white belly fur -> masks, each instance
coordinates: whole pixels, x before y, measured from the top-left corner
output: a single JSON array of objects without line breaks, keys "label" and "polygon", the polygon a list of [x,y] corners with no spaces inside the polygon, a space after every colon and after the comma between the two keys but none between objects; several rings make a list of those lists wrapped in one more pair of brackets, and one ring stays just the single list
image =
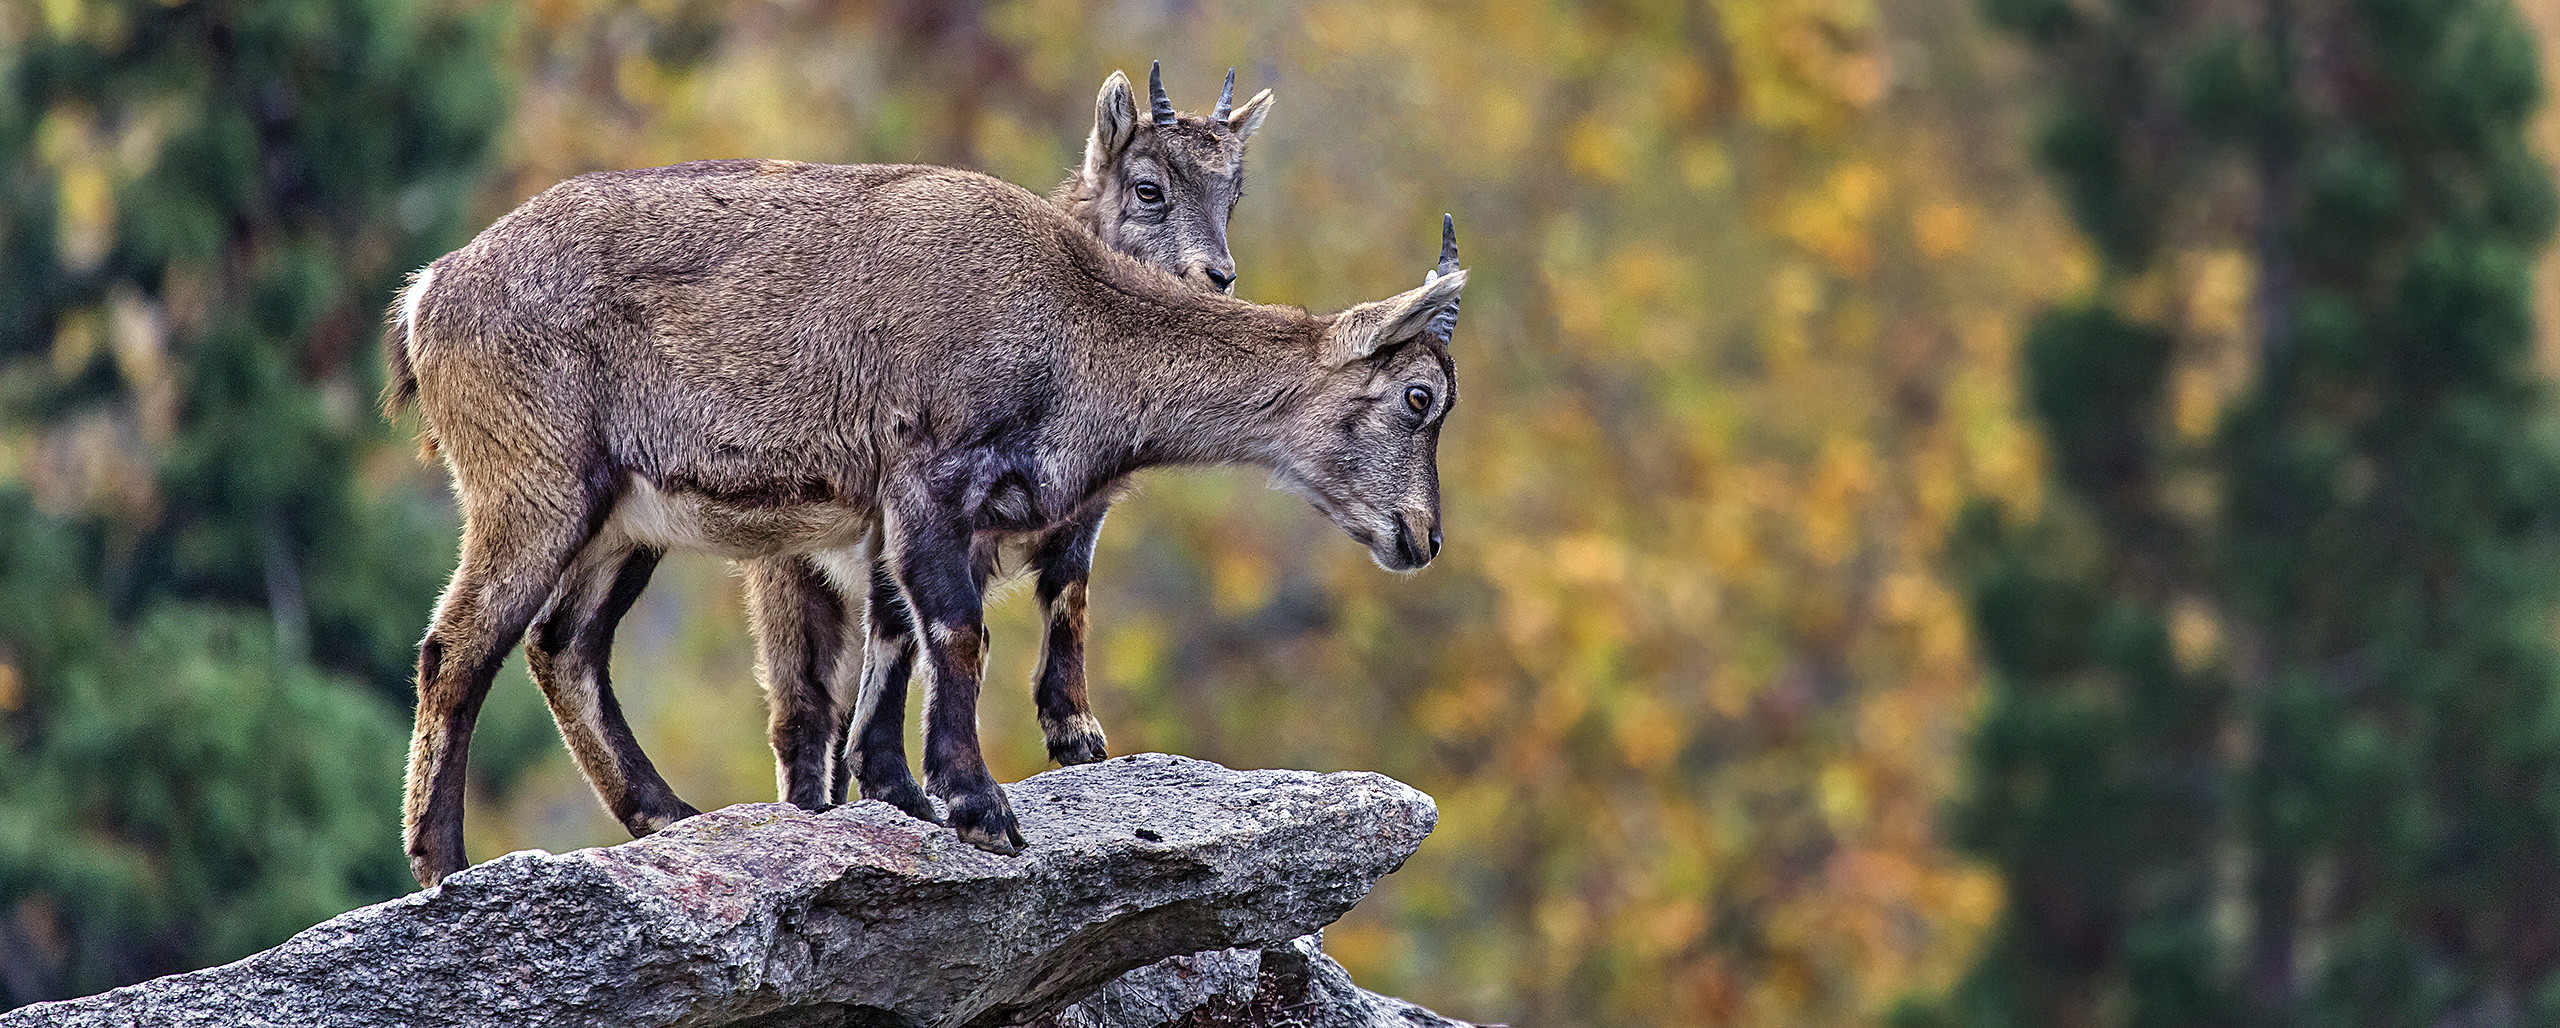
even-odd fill
[{"label": "white belly fur", "polygon": [[859,546],[865,540],[875,515],[871,509],[844,503],[817,503],[774,506],[732,505],[693,493],[669,493],[634,475],[607,521],[606,530],[618,532],[639,543],[664,549],[705,551],[736,559]]}]

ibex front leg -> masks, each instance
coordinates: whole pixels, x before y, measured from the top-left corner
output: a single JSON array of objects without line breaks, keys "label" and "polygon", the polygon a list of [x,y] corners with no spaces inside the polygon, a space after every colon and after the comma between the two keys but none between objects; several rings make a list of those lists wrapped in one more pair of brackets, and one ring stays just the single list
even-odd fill
[{"label": "ibex front leg", "polygon": [[926,698],[924,770],[927,791],[948,802],[949,823],[963,840],[991,852],[1013,855],[1025,845],[1004,795],[986,768],[978,737],[976,713],[985,649],[981,580],[975,571],[969,526],[946,507],[938,505],[901,505],[887,519],[887,549],[921,642]]},{"label": "ibex front leg", "polygon": [[1104,518],[1100,507],[1037,538],[1030,560],[1037,569],[1037,594],[1046,618],[1043,659],[1034,684],[1034,700],[1050,758],[1062,766],[1098,762],[1106,757],[1104,731],[1089,707],[1085,678],[1086,603],[1093,548]]}]

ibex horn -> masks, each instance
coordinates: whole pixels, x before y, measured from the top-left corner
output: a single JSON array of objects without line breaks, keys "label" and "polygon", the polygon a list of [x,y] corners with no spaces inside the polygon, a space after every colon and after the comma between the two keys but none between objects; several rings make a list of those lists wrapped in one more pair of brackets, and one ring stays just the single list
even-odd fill
[{"label": "ibex horn", "polygon": [[1458,253],[1455,239],[1454,220],[1452,215],[1444,213],[1443,237],[1441,253],[1437,268],[1437,273],[1443,275],[1459,270]]},{"label": "ibex horn", "polygon": [[[1425,284],[1429,285],[1443,276],[1456,272],[1459,268],[1455,239],[1454,220],[1451,215],[1444,214],[1442,254],[1436,268],[1426,275]],[[1455,301],[1433,316],[1425,328],[1425,333],[1445,346],[1452,342],[1459,304]]]},{"label": "ibex horn", "polygon": [[1230,107],[1234,90],[1235,72],[1232,66],[1227,73],[1222,91],[1211,116],[1213,121],[1224,121],[1231,115]]},{"label": "ibex horn", "polygon": [[1161,84],[1160,61],[1151,65],[1149,88],[1151,97],[1153,124],[1159,128],[1170,127],[1175,123],[1175,112]]}]

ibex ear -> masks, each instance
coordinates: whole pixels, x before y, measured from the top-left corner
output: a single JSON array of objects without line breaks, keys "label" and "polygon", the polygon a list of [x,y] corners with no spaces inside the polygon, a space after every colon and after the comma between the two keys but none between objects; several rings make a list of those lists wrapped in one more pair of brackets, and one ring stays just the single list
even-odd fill
[{"label": "ibex ear", "polygon": [[1083,167],[1083,175],[1088,184],[1101,181],[1108,166],[1133,140],[1139,112],[1129,80],[1122,72],[1116,70],[1106,79],[1097,96],[1095,124],[1088,141]]},{"label": "ibex ear", "polygon": [[1227,124],[1236,134],[1241,142],[1247,140],[1260,128],[1274,101],[1274,95],[1268,88],[1260,91],[1228,116]]},{"label": "ibex ear", "polygon": [[1367,358],[1388,347],[1424,337],[1435,317],[1457,305],[1468,274],[1464,269],[1436,276],[1420,287],[1391,298],[1357,306],[1337,321],[1328,341],[1329,359],[1337,368]]}]

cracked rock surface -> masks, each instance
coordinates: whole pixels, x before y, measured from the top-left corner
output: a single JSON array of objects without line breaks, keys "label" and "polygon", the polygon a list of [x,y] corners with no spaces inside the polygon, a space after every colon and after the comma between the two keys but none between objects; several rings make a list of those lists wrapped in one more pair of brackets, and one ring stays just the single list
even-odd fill
[{"label": "cracked rock surface", "polygon": [[[0,1028],[112,1026],[711,1026],[976,1026],[1121,1023],[1047,1019],[1127,972],[1186,954],[1213,961],[1230,948],[1254,954],[1255,974],[1298,958],[1300,940],[1337,918],[1410,856],[1437,820],[1430,797],[1380,774],[1243,770],[1153,753],[1051,771],[1006,788],[1031,847],[1015,858],[986,853],[876,801],[813,815],[784,804],[747,804],[707,813],[630,844],[558,854],[516,852],[450,876],[440,887],[340,915],[246,959],[92,996],[0,1013]],[[1302,951],[1340,974],[1308,941]]]}]

